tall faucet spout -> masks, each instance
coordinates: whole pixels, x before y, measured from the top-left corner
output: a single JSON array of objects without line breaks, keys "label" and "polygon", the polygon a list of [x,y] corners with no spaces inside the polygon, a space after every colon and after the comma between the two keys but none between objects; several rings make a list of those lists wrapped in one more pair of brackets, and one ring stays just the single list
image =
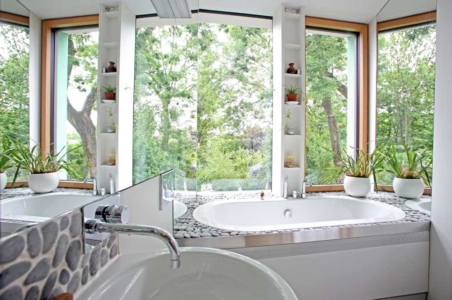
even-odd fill
[{"label": "tall faucet spout", "polygon": [[[130,225],[120,224],[106,223],[95,220],[91,220],[85,223],[85,229],[88,233],[101,232],[106,232],[133,235],[137,235],[157,237],[165,243],[169,250],[170,257],[171,263],[171,268],[176,269],[180,267],[180,250],[177,242],[171,234],[167,231],[158,227],[153,226],[139,225]],[[90,224],[90,221],[94,221],[94,222]]]}]

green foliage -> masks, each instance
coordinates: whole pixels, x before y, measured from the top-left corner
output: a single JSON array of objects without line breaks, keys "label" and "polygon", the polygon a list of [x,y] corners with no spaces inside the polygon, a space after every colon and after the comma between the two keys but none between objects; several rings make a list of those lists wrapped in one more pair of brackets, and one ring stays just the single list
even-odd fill
[{"label": "green foliage", "polygon": [[116,92],[116,86],[114,85],[108,84],[110,83],[105,83],[102,88],[105,92],[117,93]]},{"label": "green foliage", "polygon": [[430,186],[430,178],[429,174],[428,169],[431,164],[430,162],[427,166],[424,166],[422,162],[424,158],[424,153],[417,153],[410,149],[405,145],[403,145],[403,150],[404,150],[402,158],[400,157],[400,153],[393,143],[391,146],[387,148],[386,155],[386,160],[388,168],[387,171],[394,174],[397,178],[410,179],[423,179],[427,186]]},{"label": "green foliage", "polygon": [[13,160],[11,157],[12,145],[11,139],[9,137],[3,136],[1,137],[0,150],[0,173],[4,173],[7,169],[14,167]]},{"label": "green foliage", "polygon": [[298,85],[291,85],[290,87],[286,88],[286,93],[289,94],[298,94],[300,90],[297,86]]},{"label": "green foliage", "polygon": [[[10,155],[17,165],[17,168],[25,170],[32,174],[40,174],[57,172],[64,169],[73,178],[77,178],[81,179],[83,175],[81,173],[79,167],[69,163],[64,159],[65,155],[72,150],[68,150],[63,153],[65,146],[59,153],[45,152],[37,145],[36,145],[30,149],[27,145],[23,145],[19,140],[12,141]],[[73,151],[78,148],[73,148],[72,151]]]}]

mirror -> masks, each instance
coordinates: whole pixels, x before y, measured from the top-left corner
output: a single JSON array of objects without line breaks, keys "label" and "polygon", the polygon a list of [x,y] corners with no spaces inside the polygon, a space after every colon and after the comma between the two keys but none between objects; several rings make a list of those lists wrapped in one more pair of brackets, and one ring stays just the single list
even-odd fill
[{"label": "mirror", "polygon": [[[436,0],[390,0],[378,15],[378,59],[377,104],[376,119],[377,125],[376,136],[379,144],[390,142],[395,144],[395,152],[399,160],[406,159],[404,144],[414,151],[422,155],[422,168],[415,169],[412,175],[422,177],[426,187],[431,187],[431,181],[433,154],[433,125],[435,92],[436,16]],[[394,176],[384,172],[378,177],[379,184],[392,184]],[[429,205],[416,206],[414,208],[430,214]],[[429,197],[425,197],[421,201],[431,201]],[[406,201],[407,205],[417,201]]]}]

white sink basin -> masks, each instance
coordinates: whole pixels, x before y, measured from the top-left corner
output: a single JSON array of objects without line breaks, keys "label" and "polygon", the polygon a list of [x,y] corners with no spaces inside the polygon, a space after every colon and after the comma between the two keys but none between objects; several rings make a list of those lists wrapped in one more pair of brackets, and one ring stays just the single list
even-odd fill
[{"label": "white sink basin", "polygon": [[122,255],[106,270],[83,292],[75,295],[75,299],[84,300],[126,300],[130,299],[139,300],[143,299],[150,300],[281,300],[296,300],[297,298],[288,284],[275,272],[258,262],[242,255],[222,250],[203,248],[181,248],[181,267],[177,269],[171,269],[167,252],[162,251],[150,254],[146,253],[140,255],[134,254]]},{"label": "white sink basin", "polygon": [[96,196],[80,195],[64,193],[51,193],[53,194],[37,195],[8,199],[0,201],[0,218],[7,219],[41,222],[60,215],[67,212],[95,201],[104,197],[105,196]]},{"label": "white sink basin", "polygon": [[174,219],[178,218],[183,215],[187,212],[187,206],[183,203],[179,201],[175,200],[174,201]]},{"label": "white sink basin", "polygon": [[431,201],[429,200],[407,200],[404,204],[413,209],[418,210],[422,212],[428,214],[426,215],[431,215]]}]

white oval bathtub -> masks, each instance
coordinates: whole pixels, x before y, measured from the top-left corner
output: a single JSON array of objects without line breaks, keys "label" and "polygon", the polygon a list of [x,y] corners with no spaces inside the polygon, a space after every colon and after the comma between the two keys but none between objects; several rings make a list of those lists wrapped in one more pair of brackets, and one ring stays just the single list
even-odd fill
[{"label": "white oval bathtub", "polygon": [[293,200],[231,200],[211,202],[200,206],[193,211],[193,217],[203,224],[225,230],[240,231],[266,231],[328,226],[395,221],[405,218],[405,212],[391,205],[371,200],[364,200],[341,196],[333,197],[312,197],[307,199]]}]

